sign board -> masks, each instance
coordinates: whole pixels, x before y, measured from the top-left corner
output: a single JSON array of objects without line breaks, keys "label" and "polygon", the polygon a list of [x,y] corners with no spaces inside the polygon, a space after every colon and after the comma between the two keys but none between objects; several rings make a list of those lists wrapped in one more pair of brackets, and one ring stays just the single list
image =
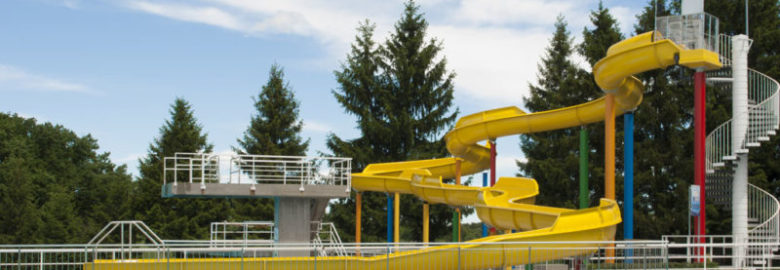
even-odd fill
[{"label": "sign board", "polygon": [[698,185],[692,185],[690,186],[689,195],[689,203],[690,209],[689,211],[691,216],[699,216],[700,210],[700,186]]}]

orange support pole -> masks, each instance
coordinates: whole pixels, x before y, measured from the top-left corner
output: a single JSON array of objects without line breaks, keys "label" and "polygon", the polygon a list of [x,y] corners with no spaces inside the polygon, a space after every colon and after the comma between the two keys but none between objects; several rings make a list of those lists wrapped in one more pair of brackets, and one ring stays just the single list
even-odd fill
[{"label": "orange support pole", "polygon": [[[605,197],[608,199],[615,200],[615,103],[613,94],[607,94],[606,98],[605,113],[605,167],[604,172],[605,182],[604,187]],[[614,245],[612,244],[607,247],[606,254],[607,257],[614,257],[615,254]],[[615,260],[607,260],[611,263]]]},{"label": "orange support pole", "polygon": [[361,241],[361,223],[362,193],[357,191],[356,196],[356,209],[355,230],[355,239],[356,243],[360,243]]},{"label": "orange support pole", "polygon": [[423,243],[428,243],[429,241],[429,205],[427,202],[423,202],[423,215],[422,213],[423,219],[423,225],[422,223],[423,229]]},{"label": "orange support pole", "polygon": [[400,198],[401,194],[396,192],[394,195],[394,227],[394,242],[396,243],[396,247],[397,247],[399,242],[400,242]]},{"label": "orange support pole", "polygon": [[355,253],[359,256],[360,252],[359,253],[359,248],[361,241],[361,219],[362,197],[362,193],[357,191],[356,196],[356,206],[355,237],[355,241],[358,248]]}]

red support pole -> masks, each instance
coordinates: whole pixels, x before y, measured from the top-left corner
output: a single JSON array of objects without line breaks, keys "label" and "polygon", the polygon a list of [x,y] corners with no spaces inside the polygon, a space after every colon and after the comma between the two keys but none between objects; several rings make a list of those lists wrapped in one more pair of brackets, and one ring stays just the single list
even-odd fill
[{"label": "red support pole", "polygon": [[497,147],[495,140],[489,140],[490,148],[490,185],[491,187],[495,185],[496,179],[496,156],[497,154],[496,149],[496,145]]},{"label": "red support pole", "polygon": [[[488,140],[490,149],[490,185],[491,187],[495,185],[496,179],[496,154],[497,156],[496,147],[496,141],[492,139]],[[489,231],[489,235],[496,235],[496,229],[492,226]]]},{"label": "red support pole", "polygon": [[[696,219],[695,232],[698,237],[698,243],[705,243],[706,226],[705,181],[706,170],[705,172],[705,157],[706,115],[706,88],[705,79],[706,77],[704,72],[699,71],[694,74],[694,125],[695,129],[694,154],[694,183],[700,187],[700,209],[698,218]],[[699,248],[698,254],[704,254],[704,247]]]}]

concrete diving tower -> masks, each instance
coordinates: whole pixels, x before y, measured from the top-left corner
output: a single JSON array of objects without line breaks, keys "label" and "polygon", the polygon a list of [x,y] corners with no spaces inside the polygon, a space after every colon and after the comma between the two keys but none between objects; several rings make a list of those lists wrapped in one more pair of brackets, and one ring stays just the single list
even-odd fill
[{"label": "concrete diving tower", "polygon": [[[275,203],[274,216],[276,242],[283,243],[309,243],[312,239],[312,221],[321,221],[330,199],[348,197],[351,190],[351,158],[223,154],[207,153],[177,153],[172,157],[164,157],[162,198],[273,198]],[[303,251],[280,251],[278,256],[310,256]]]}]

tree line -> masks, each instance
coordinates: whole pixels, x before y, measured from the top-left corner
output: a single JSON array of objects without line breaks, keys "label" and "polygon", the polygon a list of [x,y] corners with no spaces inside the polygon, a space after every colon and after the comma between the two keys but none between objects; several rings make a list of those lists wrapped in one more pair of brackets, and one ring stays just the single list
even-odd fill
[{"label": "tree line", "polygon": [[[144,221],[164,239],[207,239],[210,221],[272,220],[274,203],[269,199],[232,199],[226,198],[192,199],[161,198],[162,158],[180,152],[209,152],[214,149],[188,101],[178,97],[171,105],[169,117],[139,162],[139,176],[130,176],[126,167],[113,164],[106,153],[98,153],[98,142],[89,135],[79,136],[62,126],[0,112],[0,239],[0,243],[84,243],[108,221],[135,219]],[[428,23],[419,5],[409,0],[386,41],[374,40],[375,24],[367,20],[358,24],[351,49],[334,76],[339,86],[331,92],[346,113],[356,116],[360,137],[347,139],[329,133],[326,144],[332,155],[353,158],[353,171],[360,171],[369,163],[447,157],[442,135],[452,127],[459,113],[453,102],[455,72],[448,69],[442,41],[428,36]],[[678,66],[639,74],[646,87],[644,101],[636,111],[635,199],[637,238],[654,239],[663,234],[685,234],[687,186],[693,182],[692,72]],[[680,1],[651,0],[637,16],[634,33],[621,33],[616,18],[601,4],[590,13],[590,24],[582,30],[582,41],[576,44],[564,17],[559,16],[544,56],[538,66],[537,79],[529,84],[530,95],[523,99],[526,109],[533,112],[574,105],[600,97],[602,93],[593,80],[591,71],[574,61],[580,56],[589,67],[604,56],[608,47],[628,36],[654,30],[654,17],[679,13]],[[578,146],[580,129],[589,131],[589,203],[594,206],[603,193],[603,123],[519,136],[520,146],[528,162],[518,162],[519,175],[536,178],[540,186],[539,204],[576,208],[578,193]],[[305,155],[309,142],[300,136],[302,121],[298,115],[299,104],[281,66],[274,64],[254,103],[256,113],[232,150],[240,153],[275,155]],[[776,48],[780,48],[780,10],[776,1],[758,0],[750,2],[750,34],[755,41],[750,54],[750,66],[774,78],[780,78]],[[780,195],[780,135],[760,148],[751,149],[751,182]],[[367,242],[384,242],[386,229],[386,193],[365,193],[363,197],[363,239]],[[742,33],[745,26],[740,0],[707,2],[706,11],[720,18],[722,33]],[[421,240],[422,201],[407,194],[401,200],[401,241]],[[354,240],[354,192],[350,197],[332,201],[325,219],[334,222],[345,242]],[[707,125],[710,130],[730,117],[730,92],[712,86],[708,90]],[[452,226],[452,208],[444,205],[431,205],[431,239],[447,240]],[[710,204],[707,209],[709,233],[728,233],[730,213]],[[621,152],[622,121],[617,121],[618,152]],[[617,173],[617,199],[622,199],[622,177]],[[468,238],[477,237],[477,228],[467,227]],[[622,168],[622,156],[617,154],[617,169]]]}]

